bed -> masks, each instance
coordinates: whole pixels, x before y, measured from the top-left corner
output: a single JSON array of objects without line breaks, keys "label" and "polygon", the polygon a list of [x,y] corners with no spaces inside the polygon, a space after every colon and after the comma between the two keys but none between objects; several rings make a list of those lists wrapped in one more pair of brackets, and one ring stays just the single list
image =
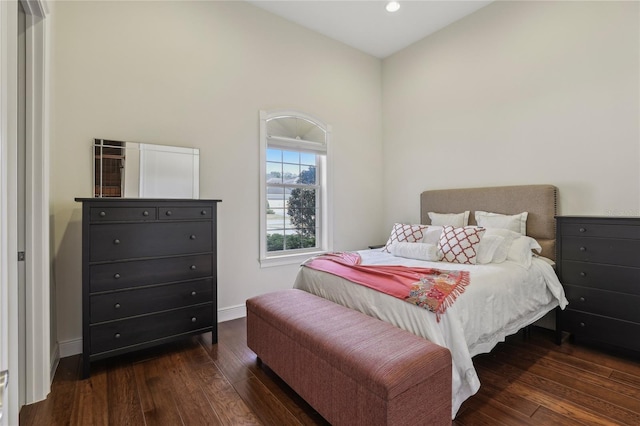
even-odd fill
[{"label": "bed", "polygon": [[[439,315],[395,297],[355,283],[334,274],[302,266],[293,286],[395,325],[451,350],[453,363],[452,382],[452,419],[465,400],[477,392],[480,383],[472,361],[472,356],[488,352],[506,337],[533,323],[557,307],[564,308],[567,303],[562,286],[557,278],[552,265],[555,258],[555,224],[557,189],[551,185],[514,186],[424,191],[420,196],[421,212],[421,224],[433,226],[429,213],[457,213],[469,211],[468,226],[477,225],[474,212],[481,211],[515,216],[527,211],[525,234],[539,244],[540,256],[532,255],[525,264],[515,257],[496,263],[472,264],[427,261],[396,256],[384,249],[364,250],[357,252],[363,265],[398,265],[435,268],[453,271],[468,271],[470,282],[443,314]],[[443,220],[443,216],[434,215],[434,219]]]}]

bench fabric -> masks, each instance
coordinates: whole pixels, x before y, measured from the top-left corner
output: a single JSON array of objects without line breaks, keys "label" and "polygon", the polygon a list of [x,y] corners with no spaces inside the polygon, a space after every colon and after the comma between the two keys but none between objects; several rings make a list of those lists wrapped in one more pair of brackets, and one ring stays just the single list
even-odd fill
[{"label": "bench fabric", "polygon": [[447,349],[392,325],[300,290],[288,289],[258,296],[247,300],[247,344],[257,355],[266,364],[327,420],[334,425],[438,425],[451,424],[451,356]]}]

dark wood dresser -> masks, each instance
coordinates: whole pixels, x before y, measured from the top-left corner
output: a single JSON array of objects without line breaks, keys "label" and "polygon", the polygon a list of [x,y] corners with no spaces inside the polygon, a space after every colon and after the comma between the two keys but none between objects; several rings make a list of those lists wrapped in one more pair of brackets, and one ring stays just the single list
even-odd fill
[{"label": "dark wood dresser", "polygon": [[606,217],[557,217],[557,269],[560,280],[564,287],[569,304],[565,311],[559,311],[557,328],[559,332],[568,331],[579,339],[590,340],[640,352],[640,218]]},{"label": "dark wood dresser", "polygon": [[212,332],[212,342],[217,342],[217,308],[216,213],[218,200],[87,198],[75,198],[82,206],[83,378],[89,377],[90,362],[172,341],[189,335]]}]

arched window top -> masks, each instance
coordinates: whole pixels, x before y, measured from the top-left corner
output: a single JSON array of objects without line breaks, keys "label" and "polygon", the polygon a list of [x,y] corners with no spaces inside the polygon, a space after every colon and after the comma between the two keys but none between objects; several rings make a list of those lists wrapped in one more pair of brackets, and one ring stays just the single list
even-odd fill
[{"label": "arched window top", "polygon": [[263,118],[266,122],[267,137],[275,139],[288,139],[326,145],[330,127],[314,117],[297,111],[290,111],[278,110],[280,111],[264,112]]}]

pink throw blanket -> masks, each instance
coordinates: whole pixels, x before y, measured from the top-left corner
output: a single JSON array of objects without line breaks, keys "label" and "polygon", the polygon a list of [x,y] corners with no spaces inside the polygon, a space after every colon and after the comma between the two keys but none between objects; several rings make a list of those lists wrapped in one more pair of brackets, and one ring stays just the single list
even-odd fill
[{"label": "pink throw blanket", "polygon": [[322,271],[341,277],[424,308],[436,314],[436,320],[440,322],[440,317],[464,290],[469,283],[469,271],[450,271],[433,268],[410,267],[399,265],[361,265],[361,257],[356,253],[342,252],[322,255],[308,260],[303,266]]}]

